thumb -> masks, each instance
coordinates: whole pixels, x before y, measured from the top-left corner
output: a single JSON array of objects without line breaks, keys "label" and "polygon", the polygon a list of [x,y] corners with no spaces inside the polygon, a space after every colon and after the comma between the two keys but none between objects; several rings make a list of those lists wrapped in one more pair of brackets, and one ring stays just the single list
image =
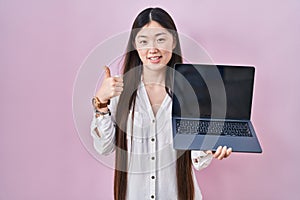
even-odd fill
[{"label": "thumb", "polygon": [[111,77],[110,71],[109,67],[105,66],[104,69],[105,67],[105,78],[107,78]]},{"label": "thumb", "polygon": [[213,154],[214,152],[210,150],[203,151],[207,154]]}]

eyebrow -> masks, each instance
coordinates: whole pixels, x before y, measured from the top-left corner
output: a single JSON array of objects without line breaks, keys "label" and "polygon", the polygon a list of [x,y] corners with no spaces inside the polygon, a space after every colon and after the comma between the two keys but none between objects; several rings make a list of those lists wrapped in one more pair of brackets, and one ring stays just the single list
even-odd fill
[{"label": "eyebrow", "polygon": [[[162,32],[155,34],[155,37],[162,35],[166,35],[168,33]],[[145,35],[140,35],[138,36],[136,37],[138,38],[142,38],[140,37],[145,38],[149,37]]]}]

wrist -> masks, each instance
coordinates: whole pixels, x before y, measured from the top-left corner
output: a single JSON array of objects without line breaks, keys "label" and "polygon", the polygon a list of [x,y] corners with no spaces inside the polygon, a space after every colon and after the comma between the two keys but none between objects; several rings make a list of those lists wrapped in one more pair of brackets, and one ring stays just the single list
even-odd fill
[{"label": "wrist", "polygon": [[104,110],[100,110],[96,109],[94,110],[96,115],[96,117],[108,115],[109,116],[111,116],[111,113],[109,109],[107,108]]},{"label": "wrist", "polygon": [[92,99],[92,103],[95,109],[108,108],[106,107],[110,104],[110,100],[105,100],[107,101],[101,100],[96,96]]},{"label": "wrist", "polygon": [[99,101],[104,104],[108,103],[110,100],[108,100],[110,99],[106,100],[102,98],[99,98],[98,96]]}]

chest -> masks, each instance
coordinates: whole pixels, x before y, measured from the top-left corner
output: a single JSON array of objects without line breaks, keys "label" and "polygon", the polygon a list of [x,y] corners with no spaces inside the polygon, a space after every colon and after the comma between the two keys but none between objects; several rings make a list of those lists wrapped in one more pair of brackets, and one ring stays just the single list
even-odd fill
[{"label": "chest", "polygon": [[145,87],[148,99],[149,99],[149,102],[152,109],[153,114],[156,115],[162,104],[167,94],[165,88],[165,87],[158,85],[146,85]]},{"label": "chest", "polygon": [[142,143],[141,145],[145,145],[143,148],[147,148],[145,146],[155,144],[159,146],[164,145],[167,143],[169,144],[172,140],[172,132],[171,111],[172,103],[171,99],[168,95],[163,99],[161,104],[155,116],[153,112],[152,113],[153,107],[150,103],[148,98],[145,93],[138,93],[136,100],[135,109],[130,111],[128,119],[128,125],[127,123],[128,130],[126,131],[132,135],[133,142]]}]

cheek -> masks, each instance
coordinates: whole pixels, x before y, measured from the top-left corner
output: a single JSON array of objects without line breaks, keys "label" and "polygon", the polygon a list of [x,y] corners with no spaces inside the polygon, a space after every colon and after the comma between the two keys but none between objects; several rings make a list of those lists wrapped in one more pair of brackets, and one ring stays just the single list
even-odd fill
[{"label": "cheek", "polygon": [[137,51],[140,58],[142,60],[146,59],[146,51],[144,50],[138,49]]},{"label": "cheek", "polygon": [[160,51],[163,52],[164,55],[168,57],[168,56],[172,56],[173,50],[173,46],[174,45],[170,44],[166,46]]},{"label": "cheek", "polygon": [[163,52],[163,57],[169,61],[171,59],[172,55],[172,51],[166,50],[164,51]]}]

